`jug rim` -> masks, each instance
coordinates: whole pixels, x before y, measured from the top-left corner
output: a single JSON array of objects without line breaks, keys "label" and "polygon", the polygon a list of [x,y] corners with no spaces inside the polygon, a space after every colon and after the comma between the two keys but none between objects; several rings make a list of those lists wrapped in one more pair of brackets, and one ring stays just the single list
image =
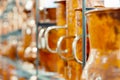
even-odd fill
[{"label": "jug rim", "polygon": [[82,11],[82,8],[75,8],[77,9],[73,9],[76,11]]},{"label": "jug rim", "polygon": [[107,8],[95,9],[87,11],[86,11],[85,15],[87,15],[87,16],[91,14],[101,13],[112,12],[116,11],[120,11],[120,7],[118,8]]},{"label": "jug rim", "polygon": [[[84,9],[78,7],[78,8],[73,9],[76,11],[82,11]],[[86,8],[86,10],[94,10],[94,8]]]}]

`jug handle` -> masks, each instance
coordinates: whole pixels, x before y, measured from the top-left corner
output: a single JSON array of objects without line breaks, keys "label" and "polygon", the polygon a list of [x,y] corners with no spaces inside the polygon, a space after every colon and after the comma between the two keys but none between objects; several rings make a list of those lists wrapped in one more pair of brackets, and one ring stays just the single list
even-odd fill
[{"label": "jug handle", "polygon": [[78,58],[76,54],[76,48],[78,40],[80,40],[82,37],[82,35],[78,36],[77,35],[73,42],[72,45],[72,53],[74,57],[74,58],[78,63],[82,64],[83,62],[80,60]]},{"label": "jug handle", "polygon": [[75,36],[64,36],[60,37],[57,43],[57,49],[56,50],[58,54],[63,60],[67,61],[75,58],[71,57],[67,58],[61,54],[66,53],[64,54],[68,53],[68,50],[67,49],[63,50],[61,50],[61,45],[64,39],[75,38]]},{"label": "jug handle", "polygon": [[43,34],[44,36],[45,29],[41,28],[39,32],[39,36],[38,34],[39,38],[38,37],[39,44],[39,48],[43,49],[46,48],[41,45],[44,44],[45,46],[45,41],[43,44],[42,39]]},{"label": "jug handle", "polygon": [[67,29],[67,28],[66,24],[65,26],[51,26],[46,29],[45,34],[45,41],[47,50],[51,52],[52,53],[56,53],[57,52],[55,48],[55,50],[53,50],[50,48],[48,42],[49,44],[48,39],[49,33],[51,30],[58,29]]}]

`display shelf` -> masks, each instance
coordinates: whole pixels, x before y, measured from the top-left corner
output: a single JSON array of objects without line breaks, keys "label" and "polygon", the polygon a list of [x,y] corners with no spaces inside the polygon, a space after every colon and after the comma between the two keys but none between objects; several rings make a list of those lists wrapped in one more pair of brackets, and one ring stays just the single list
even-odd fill
[{"label": "display shelf", "polygon": [[[83,0],[82,3],[82,31],[83,29],[82,34],[82,42],[83,40],[82,45],[82,56],[83,60],[82,58],[83,65],[82,63],[83,69],[86,63],[87,57],[86,53],[87,51],[86,44],[87,46],[87,40],[86,42],[87,38],[87,36],[86,38],[87,34],[86,30],[87,32],[86,23],[86,19],[85,12],[89,10],[93,9],[95,8],[87,8],[86,5],[86,0]],[[38,4],[38,0],[36,0],[36,24],[37,28],[36,32],[38,32],[38,27],[38,26],[43,27],[47,27],[52,26],[57,24],[47,23],[43,23],[39,22],[40,18],[40,15],[38,10],[39,6]],[[36,35],[36,43],[37,45],[36,44],[37,50],[37,56],[38,54],[38,33]],[[39,72],[37,68],[36,70],[36,75],[38,75],[38,72]],[[40,57],[37,57],[37,61],[39,58]],[[36,68],[37,66],[39,64],[36,64]],[[38,77],[39,77],[40,76],[38,76]]]},{"label": "display shelf", "polygon": [[40,27],[44,27],[55,26],[57,24],[55,23],[38,23],[39,28]]},{"label": "display shelf", "polygon": [[1,35],[0,37],[2,41],[5,40],[7,40],[9,36],[17,36],[17,37],[22,35],[22,33],[21,29],[19,29],[14,31],[7,33],[9,34]]},{"label": "display shelf", "polygon": [[83,29],[82,34],[82,63],[83,61],[82,65],[83,69],[86,63],[87,57],[87,36],[86,38],[87,34],[86,23],[86,18],[85,14],[86,10],[86,0],[83,0],[82,3],[82,31]]},{"label": "display shelf", "polygon": [[6,14],[13,10],[13,8],[15,5],[15,0],[10,0],[8,3],[6,8],[0,16],[0,19],[4,19]]},{"label": "display shelf", "polygon": [[17,30],[12,32],[9,32],[8,35],[10,36],[16,36],[21,35],[22,30],[20,29]]},{"label": "display shelf", "polygon": [[15,0],[11,0],[8,4],[4,12],[3,13],[3,14],[8,13],[13,10],[13,8],[16,4],[15,5]]},{"label": "display shelf", "polygon": [[[33,76],[35,76],[36,72],[36,70],[34,69],[30,70],[26,70],[26,69],[22,67],[22,62],[21,61],[17,61],[9,59],[10,58],[5,57],[1,56],[3,57],[0,57],[0,61],[1,59],[3,63],[4,61],[8,63],[6,64],[9,64],[15,67],[16,69],[17,75],[21,77],[23,77],[27,79],[28,79]],[[56,73],[48,72],[42,71],[44,70],[39,70],[38,79],[39,80],[66,80],[62,78],[58,78],[57,76],[60,76]]]},{"label": "display shelf", "polygon": [[93,8],[86,8],[86,11],[95,9]]}]

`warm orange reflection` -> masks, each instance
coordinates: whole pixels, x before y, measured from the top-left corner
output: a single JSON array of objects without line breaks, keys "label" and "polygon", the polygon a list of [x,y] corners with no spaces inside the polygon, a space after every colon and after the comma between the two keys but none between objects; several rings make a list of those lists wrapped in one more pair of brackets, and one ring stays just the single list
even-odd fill
[{"label": "warm orange reflection", "polygon": [[[75,13],[75,9],[79,7],[80,4],[78,3],[82,3],[78,1],[80,0],[67,0],[66,4],[67,6],[67,19],[68,31],[67,35],[70,36],[74,36],[80,34],[81,34],[82,29],[81,28],[81,22],[79,22],[77,21],[81,19],[81,15],[78,15],[82,13],[77,14],[79,13]],[[66,80],[80,80],[80,77],[79,77],[81,73],[82,70],[82,66],[79,64],[74,60],[69,60],[68,63],[68,68]],[[72,47],[71,49],[72,46],[71,45],[73,41],[73,39],[68,39],[67,42],[67,48],[69,52],[68,51],[67,57],[68,57],[72,56]],[[79,50],[80,49],[81,50],[80,47],[79,48],[79,49],[76,49]],[[80,52],[78,51],[76,52],[78,52],[80,53],[81,51]],[[79,42],[80,44],[82,43],[80,42]]]},{"label": "warm orange reflection", "polygon": [[[43,50],[42,48],[40,51],[40,58],[41,64],[45,69],[46,71],[57,72],[61,74],[65,73],[64,72],[63,67],[64,69],[64,62],[62,61],[57,53],[52,53],[48,51],[45,49]],[[62,1],[56,3],[58,6],[56,10],[56,14],[57,25],[60,26],[64,26],[66,23],[66,12],[65,14],[66,10],[66,6],[65,1],[60,2]],[[50,48],[54,50],[55,49],[56,49],[57,42],[60,36],[61,37],[63,35],[65,35],[65,30],[64,29],[60,29],[58,30],[52,30],[49,34],[49,44]],[[53,9],[49,10],[50,13],[48,14],[52,14],[54,17],[55,15],[53,15],[53,13],[54,11],[51,10]],[[52,17],[51,19],[53,19]]]},{"label": "warm orange reflection", "polygon": [[[44,67],[46,71],[56,72],[57,70],[57,63],[60,58],[59,57],[57,53],[52,53],[45,49],[40,49],[40,57],[41,65]],[[57,32],[58,31],[54,30],[50,32],[49,35],[49,44],[50,48],[55,49],[56,48],[57,38],[58,40],[57,36]]]},{"label": "warm orange reflection", "polygon": [[89,32],[90,36],[90,41],[91,47],[90,52],[90,56],[86,65],[83,72],[81,80],[98,80],[96,79],[103,80],[120,80],[120,62],[119,55],[120,57],[120,9],[107,9],[105,10],[101,10],[89,12],[87,15],[88,23]]}]

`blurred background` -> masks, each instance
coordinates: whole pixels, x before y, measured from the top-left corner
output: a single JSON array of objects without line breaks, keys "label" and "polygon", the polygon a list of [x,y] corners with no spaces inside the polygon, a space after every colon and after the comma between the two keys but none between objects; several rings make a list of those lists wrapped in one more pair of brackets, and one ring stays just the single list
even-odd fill
[{"label": "blurred background", "polygon": [[[87,60],[90,52],[88,25],[85,18],[85,14],[84,13],[89,10],[98,9],[103,9],[113,7],[120,7],[120,1],[118,0],[86,0],[0,0],[0,80],[81,80],[80,77],[82,73],[82,62],[79,62],[81,61],[86,62],[85,59]],[[76,41],[76,37],[77,39],[76,46],[75,48],[73,42]],[[103,80],[101,79],[89,79],[92,80]],[[82,53],[85,53],[84,58],[83,60],[83,57]],[[83,35],[82,39],[78,38]],[[77,54],[73,56],[73,52]],[[78,57],[79,61],[77,59],[76,61],[76,57]]]}]

